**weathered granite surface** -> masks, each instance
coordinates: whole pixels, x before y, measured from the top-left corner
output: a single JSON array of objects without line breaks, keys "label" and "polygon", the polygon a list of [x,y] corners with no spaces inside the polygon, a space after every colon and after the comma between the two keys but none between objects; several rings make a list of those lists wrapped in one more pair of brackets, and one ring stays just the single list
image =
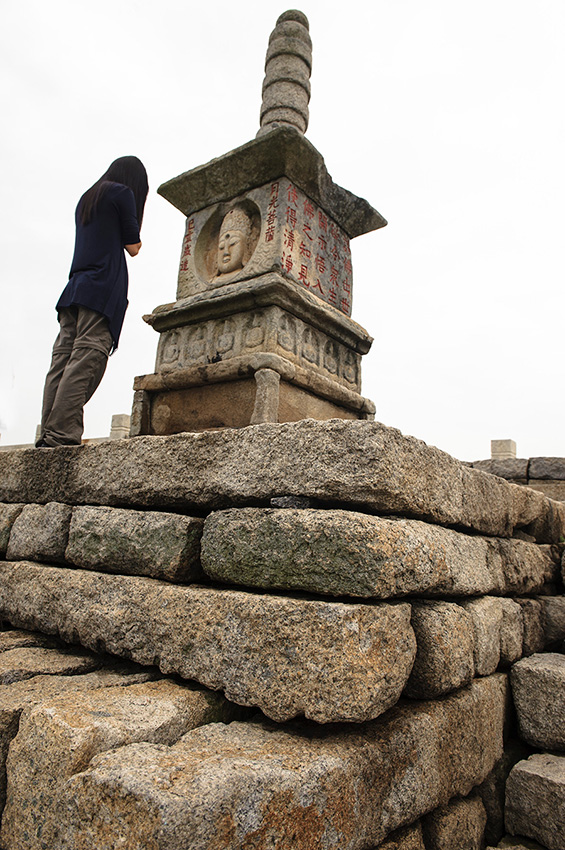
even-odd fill
[{"label": "weathered granite surface", "polygon": [[538,841],[549,850],[561,850],[565,845],[565,757],[548,754],[534,754],[524,761],[519,762],[512,770],[507,782],[506,809],[505,813],[507,829],[512,834],[532,838]]},{"label": "weathered granite surface", "polygon": [[487,818],[485,808],[479,796],[472,795],[463,799],[457,799],[444,806],[439,807],[422,819],[422,827],[425,845],[428,850],[483,850],[485,829]]},{"label": "weathered granite surface", "polygon": [[439,696],[468,684],[474,676],[474,636],[472,619],[461,606],[451,602],[427,601],[413,603],[411,623],[416,636],[417,646],[417,655],[404,693],[408,696],[419,699]]},{"label": "weathered granite surface", "polygon": [[541,653],[521,660],[512,667],[511,674],[512,691],[517,713],[520,734],[523,739],[535,747],[543,749],[565,751],[565,655],[554,653]]},{"label": "weathered granite surface", "polygon": [[64,561],[72,509],[69,505],[53,501],[44,505],[38,504],[25,505],[12,527],[5,556],[11,560],[30,559],[56,563]]},{"label": "weathered granite surface", "polygon": [[191,582],[203,577],[199,562],[200,542],[203,523],[201,519],[163,512],[127,510],[103,507],[75,507],[72,513],[68,544],[65,555],[67,561],[83,568],[126,574],[149,576],[175,582]]},{"label": "weathered granite surface", "polygon": [[500,602],[502,613],[502,618],[500,636],[500,655],[501,665],[506,668],[522,657],[523,650],[524,627],[523,623],[522,610],[517,602],[511,599],[503,598]]},{"label": "weathered granite surface", "polygon": [[66,786],[60,836],[53,850],[107,847],[109,840],[130,850],[172,850],[251,847],[261,850],[269,848],[361,850],[383,841],[390,833],[457,795],[466,795],[486,777],[501,754],[505,697],[505,676],[483,679],[444,700],[397,707],[380,720],[350,729],[313,729],[309,724],[291,724],[283,728],[261,723],[212,724],[188,733],[173,747],[137,743],[96,757],[87,770],[73,777]]},{"label": "weathered granite surface", "polygon": [[560,596],[554,595],[540,598],[542,609],[546,644],[555,644],[565,639],[565,596]]},{"label": "weathered granite surface", "polygon": [[22,561],[0,563],[0,615],[16,626],[57,634],[92,649],[105,648],[108,652],[145,664],[155,664],[165,673],[175,673],[216,690],[223,689],[227,698],[242,705],[257,706],[268,716],[281,722],[301,714],[321,722],[362,721],[376,717],[396,703],[408,678],[416,651],[414,634],[410,624],[410,607],[406,602],[362,605],[296,599],[201,587],[184,587],[146,578],[50,567]]},{"label": "weathered granite surface", "polygon": [[462,602],[462,607],[471,618],[474,638],[473,643],[473,650],[475,674],[481,676],[489,675],[496,671],[500,662],[501,646],[502,609],[499,598],[486,596]]},{"label": "weathered granite surface", "polygon": [[516,529],[525,529],[540,542],[558,542],[565,530],[565,505],[549,500],[542,494],[470,468],[437,449],[378,423],[340,420],[305,420],[294,423],[257,425],[239,429],[158,437],[141,437],[88,446],[0,453],[0,501],[34,502],[65,501],[76,504],[169,509],[179,507],[188,512],[263,503],[278,495],[296,495],[316,498],[325,503],[361,508],[365,511],[398,514],[439,524],[458,526],[490,535],[508,537]]},{"label": "weathered granite surface", "polygon": [[10,534],[13,524],[23,508],[23,505],[17,504],[0,504],[0,557],[4,557],[6,552],[7,547]]},{"label": "weathered granite surface", "polygon": [[472,536],[413,520],[389,519],[345,510],[282,510],[254,508],[237,508],[212,513],[206,518],[202,542],[202,563],[204,571],[215,580],[254,587],[305,590],[323,594],[383,598],[412,594],[443,597],[498,593],[538,593],[546,585],[559,577],[559,560],[557,550],[517,540],[501,541]]},{"label": "weathered granite surface", "polygon": [[23,711],[17,735],[11,744],[7,764],[7,796],[0,836],[3,845],[15,850],[49,850],[56,839],[59,819],[64,819],[64,812],[59,809],[65,782],[72,776],[86,769],[95,755],[131,743],[141,741],[171,745],[192,728],[209,723],[233,720],[235,708],[215,693],[162,679],[157,681],[73,692],[43,701],[39,705]]},{"label": "weathered granite surface", "polygon": [[546,644],[545,635],[545,625],[542,604],[538,599],[516,599],[522,610],[523,634],[523,655],[528,656],[540,652],[544,649]]}]

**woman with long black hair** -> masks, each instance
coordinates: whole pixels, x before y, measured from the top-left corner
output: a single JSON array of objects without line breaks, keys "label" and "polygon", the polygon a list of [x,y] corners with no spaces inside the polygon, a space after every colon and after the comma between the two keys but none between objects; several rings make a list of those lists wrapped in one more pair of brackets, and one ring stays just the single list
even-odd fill
[{"label": "woman with long black hair", "polygon": [[137,157],[127,156],[115,160],[104,174],[80,199],[75,212],[76,230],[75,249],[68,282],[56,306],[60,325],[60,330],[53,349],[52,361],[45,383],[40,436],[36,446],[40,448],[80,444],[83,431],[83,408],[98,386],[105,371],[109,354],[116,350],[127,306],[128,273],[124,250],[135,257],[141,248],[140,231],[148,188],[146,169]]}]

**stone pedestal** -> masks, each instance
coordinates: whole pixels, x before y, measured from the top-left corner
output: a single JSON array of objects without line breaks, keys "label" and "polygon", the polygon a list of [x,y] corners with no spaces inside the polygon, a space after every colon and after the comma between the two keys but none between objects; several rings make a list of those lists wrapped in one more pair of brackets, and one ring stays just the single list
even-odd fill
[{"label": "stone pedestal", "polygon": [[350,318],[353,283],[349,239],[387,223],[368,203],[334,184],[319,153],[296,129],[281,126],[218,159],[165,183],[158,191],[187,216],[180,258],[176,302],[158,307],[145,319],[160,335],[154,374],[136,377],[131,435],[171,433],[313,418],[373,419],[375,406],[361,395],[361,359],[373,342],[367,331]]}]

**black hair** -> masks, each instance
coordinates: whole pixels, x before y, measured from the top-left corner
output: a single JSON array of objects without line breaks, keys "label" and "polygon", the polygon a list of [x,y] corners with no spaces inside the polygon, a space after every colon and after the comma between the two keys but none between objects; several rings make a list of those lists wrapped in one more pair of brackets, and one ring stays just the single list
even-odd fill
[{"label": "black hair", "polygon": [[128,186],[133,192],[135,198],[137,218],[140,229],[141,227],[145,203],[148,192],[148,182],[146,170],[142,162],[136,156],[124,156],[113,161],[105,173],[83,195],[79,213],[80,220],[83,225],[88,224],[101,198],[112,183],[118,183]]}]

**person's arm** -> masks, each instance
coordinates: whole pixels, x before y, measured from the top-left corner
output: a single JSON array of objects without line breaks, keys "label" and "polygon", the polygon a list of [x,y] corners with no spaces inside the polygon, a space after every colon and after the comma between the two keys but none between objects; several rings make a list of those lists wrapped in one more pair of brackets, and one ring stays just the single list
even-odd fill
[{"label": "person's arm", "polygon": [[124,247],[128,254],[133,257],[138,254],[142,246],[142,242],[140,241],[133,244],[126,244]]}]

